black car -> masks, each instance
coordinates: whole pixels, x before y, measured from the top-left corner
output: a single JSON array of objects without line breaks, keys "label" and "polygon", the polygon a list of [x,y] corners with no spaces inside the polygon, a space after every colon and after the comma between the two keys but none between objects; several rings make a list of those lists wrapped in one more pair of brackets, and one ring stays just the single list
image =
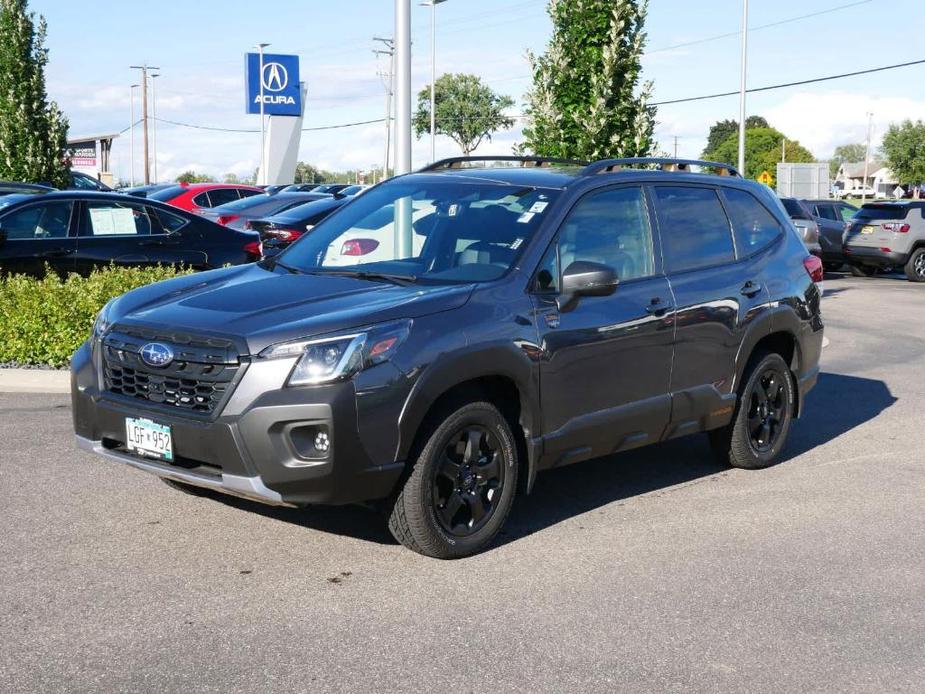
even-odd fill
[{"label": "black car", "polygon": [[814,255],[821,257],[823,251],[820,242],[820,232],[819,227],[807,206],[797,198],[784,197],[780,200],[808,250]]},{"label": "black car", "polygon": [[209,269],[249,262],[259,255],[255,234],[235,232],[194,215],[158,202],[133,198],[124,194],[71,191],[55,191],[40,195],[14,194],[0,197],[0,272],[44,275],[46,264],[62,276],[72,271],[86,276],[95,268],[112,264],[134,266],[161,264],[190,266],[196,269]]},{"label": "black car", "polygon": [[113,189],[98,179],[85,173],[71,170],[70,173],[70,184],[69,189],[74,190],[82,190],[102,192],[111,192]]},{"label": "black car", "polygon": [[157,183],[151,184],[123,188],[119,188],[116,192],[144,198],[148,197],[152,194],[175,186],[175,183]]},{"label": "black car", "polygon": [[273,192],[314,192],[325,184],[309,183],[296,183],[281,187],[281,189]]},{"label": "black car", "polygon": [[[776,462],[818,376],[823,334],[820,305],[821,260],[808,254],[776,196],[724,164],[665,159],[617,159],[592,163],[506,157],[515,166],[484,168],[484,159],[451,159],[379,184],[354,199],[272,260],[142,287],[113,300],[101,312],[89,338],[72,358],[72,402],[79,447],[159,476],[180,489],[204,488],[281,506],[375,502],[388,514],[392,535],[414,551],[441,558],[463,557],[487,546],[505,522],[518,489],[529,493],[537,472],[689,434],[705,431],[719,460],[739,468],[763,468]],[[351,255],[343,242],[358,236],[377,243],[375,252]],[[729,175],[688,172],[694,165]]]},{"label": "black car", "polygon": [[4,196],[12,194],[40,194],[50,192],[56,190],[55,188],[43,185],[17,182],[0,181],[0,196]]},{"label": "black car", "polygon": [[341,207],[347,202],[347,198],[325,198],[297,206],[286,211],[270,217],[250,222],[250,228],[259,233],[263,258],[272,257],[310,230],[333,212]]},{"label": "black car", "polygon": [[848,226],[848,221],[852,219],[859,209],[845,201],[825,199],[816,200],[802,200],[803,206],[809,210],[819,230],[819,239],[821,250],[821,256],[826,270],[835,271],[842,267],[847,260],[843,246],[845,233]]}]

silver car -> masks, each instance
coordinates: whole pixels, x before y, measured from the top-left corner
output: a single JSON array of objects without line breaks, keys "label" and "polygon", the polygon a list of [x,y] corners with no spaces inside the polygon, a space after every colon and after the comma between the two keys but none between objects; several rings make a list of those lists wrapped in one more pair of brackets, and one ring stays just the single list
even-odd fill
[{"label": "silver car", "polygon": [[903,268],[910,281],[925,282],[925,201],[877,202],[863,205],[850,222],[845,235],[844,249],[853,273],[858,276],[872,276],[877,270],[890,267]]},{"label": "silver car", "polygon": [[238,200],[203,211],[201,215],[224,226],[243,231],[251,231],[250,222],[277,214],[299,205],[315,200],[332,197],[330,195],[296,192],[280,192],[272,195],[266,194],[256,195]]}]

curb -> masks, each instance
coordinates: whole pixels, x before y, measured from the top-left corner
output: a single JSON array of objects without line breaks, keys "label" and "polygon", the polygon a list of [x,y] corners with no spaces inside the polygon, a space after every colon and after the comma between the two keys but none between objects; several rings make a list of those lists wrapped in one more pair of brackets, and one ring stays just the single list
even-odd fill
[{"label": "curb", "polygon": [[70,372],[66,370],[62,371],[56,370],[32,369],[0,369],[0,393],[27,393],[70,394]]}]

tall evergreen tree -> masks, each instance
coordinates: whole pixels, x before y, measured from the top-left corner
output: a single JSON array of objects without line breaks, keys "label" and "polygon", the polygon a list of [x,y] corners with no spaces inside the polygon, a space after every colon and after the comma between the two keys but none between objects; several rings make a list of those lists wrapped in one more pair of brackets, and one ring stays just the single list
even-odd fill
[{"label": "tall evergreen tree", "polygon": [[46,27],[45,19],[27,11],[27,0],[0,0],[0,123],[0,179],[31,182],[43,182],[65,188],[69,183],[65,153],[68,123],[55,102],[48,101],[45,85],[45,67],[48,61],[48,52],[45,47]]},{"label": "tall evergreen tree", "polygon": [[655,108],[649,104],[652,82],[640,83],[640,61],[646,37],[643,30],[648,0],[550,0],[548,9],[553,25],[553,35],[543,56],[529,55],[533,73],[533,87],[528,96],[526,111],[529,119],[521,149],[539,155],[590,159],[647,155],[653,147]]}]

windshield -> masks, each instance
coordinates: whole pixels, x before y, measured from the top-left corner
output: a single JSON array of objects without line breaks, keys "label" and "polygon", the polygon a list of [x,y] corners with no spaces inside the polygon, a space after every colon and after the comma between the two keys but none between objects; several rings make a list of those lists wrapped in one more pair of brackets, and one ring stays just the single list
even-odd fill
[{"label": "windshield", "polygon": [[[150,199],[161,201],[168,201],[173,199],[184,193],[188,189],[185,187],[177,185],[178,186],[172,186],[158,190],[152,193],[149,193],[147,197]],[[150,191],[150,187],[141,187],[137,189],[129,189],[132,190],[138,190],[142,191],[146,189]]]},{"label": "windshield", "polygon": [[219,212],[223,213],[230,212],[239,212],[262,204],[275,197],[265,193],[260,193],[226,203],[222,205],[212,208],[212,212]]},{"label": "windshield", "polygon": [[908,207],[901,205],[875,205],[867,204],[854,214],[855,219],[864,220],[870,220],[874,219],[881,220],[901,220],[906,218]]},{"label": "windshield", "polygon": [[316,272],[350,271],[411,277],[418,281],[444,283],[486,281],[498,278],[510,268],[539,226],[547,208],[559,196],[559,191],[492,182],[411,177],[380,186],[355,198],[336,215],[323,221],[309,234],[301,238],[279,257],[280,264],[293,271]]}]

